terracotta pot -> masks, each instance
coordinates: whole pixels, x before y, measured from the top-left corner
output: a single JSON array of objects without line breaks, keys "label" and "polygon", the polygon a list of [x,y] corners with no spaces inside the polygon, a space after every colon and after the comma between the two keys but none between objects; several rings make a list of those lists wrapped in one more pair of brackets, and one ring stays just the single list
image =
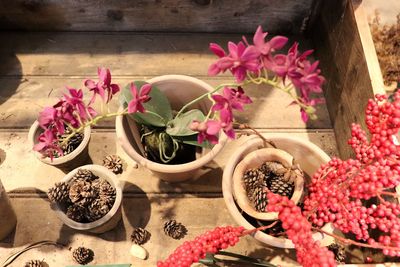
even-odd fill
[{"label": "terracotta pot", "polygon": [[[314,174],[321,164],[328,162],[330,159],[326,153],[317,146],[310,142],[296,138],[279,136],[280,135],[268,135],[267,139],[272,141],[276,144],[277,148],[284,150],[293,156],[304,172],[310,177]],[[222,185],[223,194],[226,205],[231,215],[238,224],[243,226],[247,229],[254,229],[255,227],[244,218],[237,206],[233,194],[233,177],[236,166],[250,153],[263,148],[263,141],[259,138],[254,136],[238,148],[228,161],[224,170]],[[295,248],[291,240],[284,238],[279,238],[257,231],[253,236],[258,240],[266,244],[283,248]],[[334,240],[329,236],[318,233],[314,233],[313,236],[315,240],[320,240],[321,245],[325,246],[331,244]],[[334,227],[330,224],[326,224],[322,229],[328,232],[332,232]]]},{"label": "terracotta pot", "polygon": [[[128,116],[118,116],[116,119],[116,132],[118,140],[125,152],[134,160],[141,165],[147,168],[155,174],[160,179],[170,182],[177,182],[187,180],[193,178],[200,169],[212,160],[222,148],[226,141],[226,137],[222,132],[218,144],[211,149],[201,149],[201,153],[196,153],[196,160],[188,163],[172,165],[157,163],[150,160],[144,157],[144,150],[140,138],[139,130],[135,121]],[[171,103],[172,109],[179,110],[185,104],[207,92],[214,90],[211,86],[202,81],[192,77],[180,75],[164,75],[148,80],[147,82],[155,85],[164,93]],[[206,114],[212,104],[210,100],[206,98],[191,106],[192,109],[200,109]]]},{"label": "terracotta pot", "polygon": [[[250,202],[246,192],[243,180],[244,173],[249,169],[257,168],[267,161],[271,161],[280,162],[285,168],[292,168],[293,159],[292,155],[281,149],[269,148],[262,148],[254,151],[246,155],[238,164],[235,169],[233,176],[233,191],[237,203],[242,210],[254,218],[261,220],[278,220],[278,212],[258,212]],[[304,176],[300,170],[296,170],[297,175],[294,181],[294,191],[291,200],[297,204],[302,197],[304,185]]]},{"label": "terracotta pot", "polygon": [[17,221],[16,215],[11,205],[10,201],[0,179],[0,234],[0,240],[1,240],[8,236],[14,229],[16,225]]},{"label": "terracotta pot", "polygon": [[[50,165],[54,166],[60,169],[65,172],[69,172],[75,168],[88,163],[89,158],[88,149],[89,142],[91,133],[90,127],[86,127],[84,131],[84,136],[82,141],[80,145],[73,151],[69,154],[58,158],[53,158],[53,160],[47,157],[45,157],[40,153],[34,150],[33,152],[38,159],[44,163]],[[31,148],[37,143],[38,137],[43,131],[39,124],[36,120],[31,127],[29,131],[28,136],[29,144]]]},{"label": "terracotta pot", "polygon": [[113,206],[107,214],[98,220],[88,223],[81,223],[70,219],[66,215],[57,204],[53,206],[56,212],[56,214],[63,222],[65,224],[71,228],[78,230],[91,232],[92,233],[103,233],[107,231],[111,230],[116,227],[121,218],[122,190],[118,179],[115,174],[106,168],[102,166],[98,165],[86,165],[75,169],[67,174],[61,181],[68,183],[78,171],[80,169],[86,169],[91,171],[95,175],[102,179],[106,180],[115,188],[116,192],[116,198]]}]

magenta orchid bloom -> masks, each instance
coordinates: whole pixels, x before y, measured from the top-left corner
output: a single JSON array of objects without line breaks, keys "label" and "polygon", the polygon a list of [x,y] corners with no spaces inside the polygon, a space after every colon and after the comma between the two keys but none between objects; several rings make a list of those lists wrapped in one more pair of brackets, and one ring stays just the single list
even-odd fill
[{"label": "magenta orchid bloom", "polygon": [[220,111],[225,110],[230,113],[232,113],[232,109],[243,111],[243,105],[252,103],[252,100],[246,95],[241,87],[237,87],[239,88],[237,90],[232,88],[226,87],[224,87],[223,93],[222,95],[216,94],[212,95],[212,99],[216,102],[215,103],[212,108],[213,111]]},{"label": "magenta orchid bloom", "polygon": [[242,82],[246,77],[247,71],[253,72],[257,72],[260,68],[259,53],[258,49],[253,46],[245,46],[244,42],[240,42],[236,45],[234,42],[229,42],[228,45],[229,54],[227,56],[223,49],[219,45],[212,43],[210,46],[211,51],[219,57],[221,58],[209,67],[208,73],[210,76],[214,76],[221,72],[225,72],[228,68],[236,78],[237,82]]},{"label": "magenta orchid bloom", "polygon": [[272,52],[273,52],[282,48],[287,44],[288,38],[283,36],[277,36],[273,37],[270,41],[266,42],[265,43],[265,38],[268,34],[267,32],[263,32],[261,26],[258,26],[258,27],[255,34],[253,38],[254,46],[257,48],[261,55],[266,56],[267,56]]},{"label": "magenta orchid bloom", "polygon": [[63,151],[60,147],[56,145],[56,139],[55,135],[50,129],[46,129],[38,138],[39,142],[38,144],[34,145],[33,150],[36,151],[41,152],[41,153],[46,155],[47,156],[52,160],[56,151],[59,155],[63,155]]},{"label": "magenta orchid bloom", "polygon": [[82,89],[77,90],[77,89],[67,87],[68,90],[70,95],[64,94],[64,99],[65,101],[63,105],[65,105],[66,109],[68,109],[68,105],[72,107],[72,109],[76,111],[82,122],[86,120],[88,116],[85,103],[83,101],[83,93]]},{"label": "magenta orchid bloom", "polygon": [[210,142],[212,144],[217,144],[218,142],[218,134],[222,127],[220,122],[216,120],[209,120],[205,122],[201,122],[194,120],[191,125],[190,128],[191,130],[199,132],[198,133],[198,143],[201,144],[206,140]]},{"label": "magenta orchid bloom", "polygon": [[[111,100],[113,95],[114,95],[121,90],[117,84],[111,84],[111,74],[109,69],[103,68],[98,68],[98,72],[99,80],[97,83],[92,80],[88,79],[84,81],[85,86],[91,91],[93,91],[93,95],[91,100],[90,103],[93,103],[97,94],[107,103]],[[107,95],[106,97],[106,93],[107,91]]]},{"label": "magenta orchid bloom", "polygon": [[60,111],[53,107],[45,107],[43,111],[39,113],[38,121],[40,126],[44,129],[50,128],[54,127],[60,134],[64,134],[65,130],[64,127],[64,123],[62,118],[60,115]]},{"label": "magenta orchid bloom", "polygon": [[128,104],[128,112],[131,113],[139,112],[144,113],[145,109],[142,104],[148,102],[151,98],[149,94],[151,90],[151,84],[144,84],[140,89],[140,93],[138,93],[138,89],[134,83],[131,83],[130,88],[131,93],[133,98],[132,99]]},{"label": "magenta orchid bloom", "polygon": [[235,139],[235,133],[233,127],[233,118],[232,113],[228,112],[226,111],[228,110],[221,110],[220,115],[221,127],[228,138],[233,139]]}]

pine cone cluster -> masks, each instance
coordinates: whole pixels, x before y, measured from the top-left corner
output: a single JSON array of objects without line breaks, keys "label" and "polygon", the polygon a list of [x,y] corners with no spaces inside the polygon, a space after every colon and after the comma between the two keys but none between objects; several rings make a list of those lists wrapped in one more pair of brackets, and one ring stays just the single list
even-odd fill
[{"label": "pine cone cluster", "polygon": [[328,249],[333,252],[335,256],[335,260],[339,263],[345,263],[346,258],[346,254],[345,247],[342,245],[338,243],[334,243],[330,245],[329,244]]},{"label": "pine cone cluster", "polygon": [[32,260],[28,262],[26,262],[24,267],[43,267],[44,265],[43,266],[43,261],[37,260]]},{"label": "pine cone cluster", "polygon": [[294,191],[294,184],[293,180],[297,174],[292,169],[288,169],[278,162],[271,161],[263,163],[259,168],[253,168],[246,171],[242,178],[247,195],[257,212],[265,212],[265,209],[268,203],[266,189],[268,189],[272,192],[284,196],[291,197]]},{"label": "pine cone cluster", "polygon": [[103,160],[103,166],[104,166],[112,171],[117,174],[122,172],[123,168],[123,166],[122,159],[117,155],[107,155]]},{"label": "pine cone cluster", "polygon": [[92,261],[94,256],[94,254],[92,250],[84,247],[79,247],[73,251],[72,254],[73,259],[78,263],[82,265],[84,265]]},{"label": "pine cone cluster", "polygon": [[132,242],[138,245],[141,245],[147,242],[149,239],[151,235],[148,231],[142,228],[138,227],[139,228],[134,228],[132,234],[131,233],[131,238]]},{"label": "pine cone cluster", "polygon": [[180,239],[184,237],[187,233],[187,229],[186,228],[183,224],[179,223],[175,220],[170,220],[164,223],[164,233],[174,239]]},{"label": "pine cone cluster", "polygon": [[[84,136],[83,133],[76,133],[68,140],[66,144],[61,146],[61,148],[63,151],[63,155],[65,155],[69,154],[73,151],[80,145],[82,141]],[[61,144],[64,139],[71,134],[71,132],[68,128],[63,135],[60,135],[58,139],[60,144]]]},{"label": "pine cone cluster", "polygon": [[95,221],[107,214],[114,204],[116,196],[116,192],[115,188],[111,186],[109,182],[94,175],[90,170],[80,169],[68,183],[57,183],[54,187],[49,189],[48,194],[49,199],[51,202],[55,202],[64,206],[67,217],[77,222],[83,222],[83,223]]}]

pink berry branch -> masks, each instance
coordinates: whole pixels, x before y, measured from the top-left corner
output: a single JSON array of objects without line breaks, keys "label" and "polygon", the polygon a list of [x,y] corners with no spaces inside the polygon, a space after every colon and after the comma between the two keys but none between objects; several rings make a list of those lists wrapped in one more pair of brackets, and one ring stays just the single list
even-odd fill
[{"label": "pink berry branch", "polygon": [[[100,121],[107,118],[138,112],[142,113],[149,112],[144,109],[143,104],[150,100],[149,94],[152,86],[148,84],[143,85],[140,89],[140,94],[134,83],[130,83],[130,91],[133,97],[129,103],[127,108],[120,112],[110,112],[109,108],[109,104],[113,96],[120,91],[119,85],[112,83],[110,69],[98,68],[98,72],[99,80],[96,82],[90,79],[84,80],[84,84],[89,91],[92,92],[92,97],[85,104],[83,90],[67,87],[68,92],[64,94],[56,104],[50,107],[45,107],[39,114],[38,122],[40,126],[44,131],[38,137],[38,142],[33,149],[52,159],[56,156],[62,156],[63,152],[62,147],[76,134],[83,131],[86,127],[95,125]],[[101,99],[101,113],[98,113],[93,107],[97,97]]]}]

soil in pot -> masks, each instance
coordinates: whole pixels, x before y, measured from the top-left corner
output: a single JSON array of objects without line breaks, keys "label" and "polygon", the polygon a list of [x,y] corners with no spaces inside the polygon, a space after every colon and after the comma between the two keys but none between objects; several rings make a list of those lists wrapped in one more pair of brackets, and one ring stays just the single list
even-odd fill
[{"label": "soil in pot", "polygon": [[293,181],[291,181],[290,177],[287,177],[290,172],[281,163],[273,161],[269,161],[264,163],[257,168],[249,169],[244,173],[243,178],[243,183],[248,197],[255,210],[259,212],[264,212],[268,202],[266,190],[268,190],[279,195],[286,196],[290,199],[293,194],[295,186]]},{"label": "soil in pot", "polygon": [[[145,155],[148,159],[158,163],[164,164],[165,162],[161,160],[160,151],[160,147],[164,146],[164,158],[173,157],[167,163],[171,165],[178,164],[182,164],[190,162],[196,160],[196,155],[197,147],[193,145],[186,144],[181,142],[176,142],[167,134],[163,128],[151,128],[142,124],[140,127],[140,133],[142,137],[142,143],[144,147],[145,151]],[[173,147],[177,145],[177,149]]]},{"label": "soil in pot", "polygon": [[116,190],[109,182],[93,174],[90,170],[80,169],[68,183],[59,183],[49,190],[48,195],[50,201],[55,202],[59,205],[62,211],[72,220],[81,223],[89,223],[98,220],[106,215],[110,210],[114,204],[116,197]]}]

